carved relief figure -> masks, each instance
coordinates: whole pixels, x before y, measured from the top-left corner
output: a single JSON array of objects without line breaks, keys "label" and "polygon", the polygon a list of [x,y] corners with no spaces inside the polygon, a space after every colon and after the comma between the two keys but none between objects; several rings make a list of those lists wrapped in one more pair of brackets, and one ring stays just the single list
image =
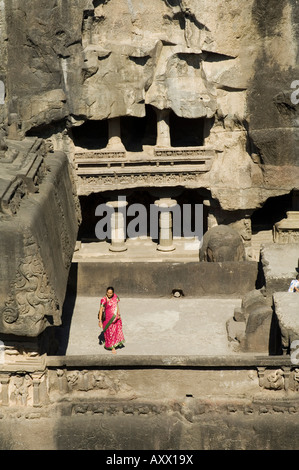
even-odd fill
[{"label": "carved relief figure", "polygon": [[17,405],[21,405],[26,406],[28,401],[29,395],[29,388],[31,384],[30,376],[26,375],[18,375],[14,377],[13,386],[13,390],[11,394],[11,400]]},{"label": "carved relief figure", "polygon": [[4,322],[11,325],[17,322],[22,324],[22,331],[26,334],[26,326],[32,325],[33,320],[37,331],[43,331],[46,315],[54,316],[57,309],[57,302],[52,288],[49,283],[35,240],[31,235],[24,234],[24,256],[19,265],[15,282],[12,287],[4,308],[2,310],[2,317]]},{"label": "carved relief figure", "polygon": [[276,370],[266,370],[263,377],[260,381],[260,385],[264,388],[270,390],[283,390],[284,388],[284,372],[280,369]]}]

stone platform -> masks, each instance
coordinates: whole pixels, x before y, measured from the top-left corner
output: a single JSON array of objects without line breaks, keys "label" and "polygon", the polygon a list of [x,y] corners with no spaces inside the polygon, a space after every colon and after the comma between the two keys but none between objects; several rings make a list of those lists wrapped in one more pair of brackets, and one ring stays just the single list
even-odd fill
[{"label": "stone platform", "polygon": [[[185,356],[194,355],[212,356],[233,354],[227,339],[226,322],[233,314],[234,308],[239,307],[241,303],[241,299],[217,299],[155,298],[135,298],[121,297],[120,306],[126,343],[125,347],[117,351],[119,355],[143,355],[181,355]],[[98,326],[97,316],[100,297],[78,297],[75,299],[69,298],[65,305],[64,320],[63,324],[57,331],[61,340],[60,354],[73,355],[111,355],[99,342],[99,336],[102,330]]]},{"label": "stone platform", "polygon": [[126,242],[126,251],[118,252],[110,251],[110,243],[105,241],[93,240],[84,240],[81,242],[77,242],[76,249],[73,256],[73,262],[98,262],[102,261],[115,263],[137,261],[142,262],[155,261],[159,262],[172,261],[174,262],[191,261],[199,262],[199,252],[200,244],[198,240],[193,238],[187,239],[176,238],[173,242],[174,250],[166,252],[157,250],[157,243],[153,242],[150,237],[140,237],[135,239],[128,239]]}]

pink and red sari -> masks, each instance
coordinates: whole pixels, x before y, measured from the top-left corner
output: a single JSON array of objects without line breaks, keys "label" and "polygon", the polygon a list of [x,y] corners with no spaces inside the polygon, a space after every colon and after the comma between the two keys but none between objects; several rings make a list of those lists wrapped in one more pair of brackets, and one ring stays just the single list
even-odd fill
[{"label": "pink and red sari", "polygon": [[125,340],[124,335],[122,329],[122,321],[119,313],[118,306],[119,298],[115,293],[111,298],[103,297],[101,300],[101,306],[103,306],[105,311],[105,319],[103,322],[103,329],[105,341],[105,348],[111,350],[119,346],[123,345]]}]

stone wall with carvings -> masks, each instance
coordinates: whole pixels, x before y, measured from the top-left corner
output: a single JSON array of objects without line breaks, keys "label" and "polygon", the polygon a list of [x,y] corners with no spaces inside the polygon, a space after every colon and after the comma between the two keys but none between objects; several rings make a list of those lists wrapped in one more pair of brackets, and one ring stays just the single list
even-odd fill
[{"label": "stone wall with carvings", "polygon": [[[114,358],[112,369],[110,357],[50,357],[28,361],[22,373],[18,369],[18,365],[6,362],[0,366],[0,449],[100,450],[107,449],[137,450],[142,449],[158,450],[163,449],[238,450],[265,450],[294,449],[298,446],[297,428],[299,408],[298,366],[287,357],[268,357],[247,355],[230,357],[170,357],[150,356],[131,358]],[[17,424],[18,433],[12,432]]]},{"label": "stone wall with carvings", "polygon": [[11,141],[9,148],[0,162],[1,173],[0,202],[1,243],[0,248],[2,262],[0,273],[0,333],[7,335],[38,337],[50,324],[60,324],[68,276],[80,221],[80,210],[72,175],[66,155],[58,152],[49,154],[43,141],[32,138],[28,138],[23,141]]}]

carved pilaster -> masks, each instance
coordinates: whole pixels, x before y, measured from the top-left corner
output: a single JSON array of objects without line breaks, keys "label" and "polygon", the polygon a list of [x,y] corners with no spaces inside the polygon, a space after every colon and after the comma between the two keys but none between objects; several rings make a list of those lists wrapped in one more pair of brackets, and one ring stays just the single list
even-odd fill
[{"label": "carved pilaster", "polygon": [[40,388],[41,382],[44,375],[44,373],[34,373],[30,375],[32,376],[33,395],[33,405],[34,407],[38,407],[42,405],[41,401]]},{"label": "carved pilaster", "polygon": [[10,373],[8,372],[6,373],[2,373],[0,374],[1,392],[1,405],[4,406],[8,406],[9,404],[9,389],[10,377]]}]

